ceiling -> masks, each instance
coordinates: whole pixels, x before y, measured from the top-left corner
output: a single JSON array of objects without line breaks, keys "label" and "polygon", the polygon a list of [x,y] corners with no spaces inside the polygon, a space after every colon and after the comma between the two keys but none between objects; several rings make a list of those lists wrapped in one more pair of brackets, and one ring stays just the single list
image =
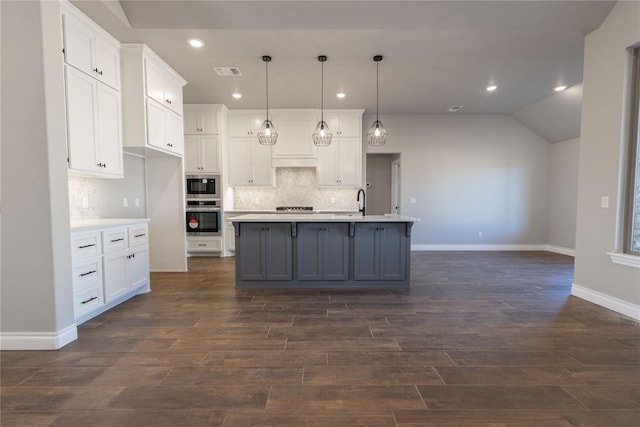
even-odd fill
[{"label": "ceiling", "polygon": [[[324,108],[363,108],[372,113],[376,107],[376,66],[371,57],[377,54],[385,56],[380,65],[380,114],[444,114],[453,105],[463,106],[461,113],[487,113],[510,114],[554,94],[553,88],[559,84],[572,86],[582,82],[584,37],[602,23],[615,2],[609,1],[222,1],[83,0],[72,2],[122,42],[145,42],[190,83],[184,88],[185,103],[223,103],[233,109],[263,109],[265,105],[265,66],[260,57],[270,55],[274,58],[269,65],[269,108],[320,108],[320,64],[316,58],[320,53],[329,56],[324,68]],[[216,66],[236,66],[243,74],[239,77],[218,77],[212,68]],[[207,43],[201,50],[190,47],[185,41],[190,37],[199,37]],[[498,89],[490,94],[484,90],[488,84],[498,84]],[[335,94],[340,91],[347,93],[345,99],[337,99]],[[241,100],[231,98],[233,92],[243,93]]]}]

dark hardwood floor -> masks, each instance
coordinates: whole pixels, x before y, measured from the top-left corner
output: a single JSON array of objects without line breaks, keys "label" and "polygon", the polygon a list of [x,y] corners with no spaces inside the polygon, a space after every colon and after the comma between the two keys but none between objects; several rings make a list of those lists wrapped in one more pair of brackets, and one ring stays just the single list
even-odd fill
[{"label": "dark hardwood floor", "polygon": [[640,426],[640,326],[632,320],[569,295],[573,276],[573,258],[544,252],[413,252],[412,257],[412,284],[410,290],[337,291],[325,290],[234,290],[234,258],[191,258],[189,273],[152,273],[152,292],[135,298],[79,327],[79,340],[58,351],[1,352],[1,426],[9,426],[367,426]]}]

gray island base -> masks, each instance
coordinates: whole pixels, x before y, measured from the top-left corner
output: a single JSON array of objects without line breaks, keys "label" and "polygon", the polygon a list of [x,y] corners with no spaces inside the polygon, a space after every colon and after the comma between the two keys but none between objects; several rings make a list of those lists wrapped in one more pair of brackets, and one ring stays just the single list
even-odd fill
[{"label": "gray island base", "polygon": [[236,288],[408,288],[410,284],[410,249],[412,224],[418,219],[396,215],[374,215],[370,216],[319,214],[250,214],[233,218],[236,248]]}]

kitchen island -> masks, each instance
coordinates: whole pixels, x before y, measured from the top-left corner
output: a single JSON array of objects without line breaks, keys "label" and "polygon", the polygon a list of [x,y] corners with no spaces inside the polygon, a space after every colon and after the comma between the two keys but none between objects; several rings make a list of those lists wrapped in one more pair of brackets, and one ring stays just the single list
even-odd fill
[{"label": "kitchen island", "polygon": [[368,216],[329,214],[249,214],[232,218],[235,236],[236,258],[236,288],[407,288],[410,283],[410,253],[411,229],[417,218],[395,215],[372,215]]}]

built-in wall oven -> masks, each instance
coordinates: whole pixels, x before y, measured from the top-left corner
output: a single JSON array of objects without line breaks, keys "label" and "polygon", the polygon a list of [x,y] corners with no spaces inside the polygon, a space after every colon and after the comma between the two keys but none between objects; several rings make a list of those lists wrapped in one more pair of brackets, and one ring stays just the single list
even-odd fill
[{"label": "built-in wall oven", "polygon": [[219,200],[195,199],[187,199],[186,214],[186,231],[187,235],[221,235],[221,208]]},{"label": "built-in wall oven", "polygon": [[219,199],[219,184],[220,182],[219,175],[186,175],[186,195],[187,199],[198,199],[202,198],[209,199]]}]

